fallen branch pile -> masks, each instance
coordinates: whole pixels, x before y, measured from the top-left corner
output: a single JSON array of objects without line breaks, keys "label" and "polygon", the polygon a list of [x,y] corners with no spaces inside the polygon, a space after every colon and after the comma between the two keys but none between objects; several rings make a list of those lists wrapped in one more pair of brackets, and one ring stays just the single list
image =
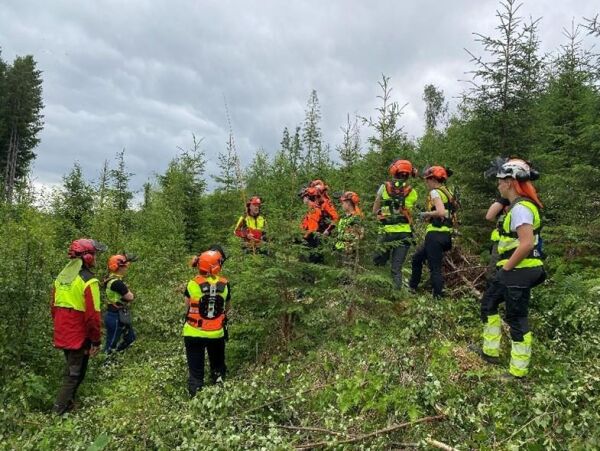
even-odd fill
[{"label": "fallen branch pile", "polygon": [[443,264],[444,283],[448,291],[456,294],[461,293],[469,293],[479,298],[485,289],[487,265],[483,265],[479,256],[471,254],[455,245],[450,252],[445,253]]}]

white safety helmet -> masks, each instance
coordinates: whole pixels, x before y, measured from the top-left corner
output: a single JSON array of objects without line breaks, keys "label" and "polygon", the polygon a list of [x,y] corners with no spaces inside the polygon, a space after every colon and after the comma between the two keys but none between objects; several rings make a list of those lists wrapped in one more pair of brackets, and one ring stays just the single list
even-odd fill
[{"label": "white safety helmet", "polygon": [[531,179],[531,169],[529,165],[523,160],[519,159],[511,159],[506,162],[501,166],[496,174],[496,178],[511,178],[515,179],[519,181],[526,181]]}]

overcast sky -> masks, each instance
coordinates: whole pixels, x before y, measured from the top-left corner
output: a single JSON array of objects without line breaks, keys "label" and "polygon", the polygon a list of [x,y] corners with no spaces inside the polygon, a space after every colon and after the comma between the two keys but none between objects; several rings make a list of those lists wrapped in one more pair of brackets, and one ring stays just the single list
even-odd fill
[{"label": "overcast sky", "polygon": [[[10,62],[17,55],[33,54],[43,75],[45,125],[34,166],[35,183],[50,186],[59,182],[77,159],[89,180],[96,179],[103,161],[125,147],[128,169],[133,172],[132,189],[137,189],[156,173],[162,173],[180,147],[190,147],[192,133],[204,138],[203,147],[209,160],[208,174],[216,173],[216,153],[224,150],[228,129],[223,98],[227,98],[236,144],[245,165],[260,147],[272,154],[277,150],[283,128],[301,124],[310,90],[317,89],[323,117],[322,126],[325,141],[334,148],[341,140],[340,128],[348,114],[370,115],[377,104],[378,82],[383,72],[392,78],[394,100],[407,105],[402,123],[409,136],[419,136],[423,128],[422,88],[429,82],[443,89],[450,103],[465,87],[463,81],[472,67],[464,48],[482,54],[471,33],[492,34],[497,23],[495,11],[500,3],[490,0],[288,1],[282,0],[260,1],[181,1],[141,0],[114,1],[2,0],[0,7],[0,45],[3,59]],[[540,28],[543,51],[553,51],[564,41],[561,29],[600,12],[598,0],[526,0],[521,10],[524,16],[543,17]],[[369,130],[362,130],[363,143]]]}]

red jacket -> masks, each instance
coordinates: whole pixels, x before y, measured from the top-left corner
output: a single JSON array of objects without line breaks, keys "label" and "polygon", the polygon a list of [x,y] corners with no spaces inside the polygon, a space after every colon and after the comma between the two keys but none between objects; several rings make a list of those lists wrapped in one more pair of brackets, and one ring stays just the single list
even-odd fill
[{"label": "red jacket", "polygon": [[[100,313],[96,308],[99,304],[100,299],[94,299],[93,291],[89,285],[83,292],[85,311],[79,311],[71,308],[59,307],[55,306],[55,288],[52,289],[51,300],[51,312],[54,323],[54,346],[61,349],[75,350],[81,348],[88,341],[95,345],[100,345],[101,337],[101,324]],[[93,276],[89,270],[82,269],[80,276],[85,279]]]}]

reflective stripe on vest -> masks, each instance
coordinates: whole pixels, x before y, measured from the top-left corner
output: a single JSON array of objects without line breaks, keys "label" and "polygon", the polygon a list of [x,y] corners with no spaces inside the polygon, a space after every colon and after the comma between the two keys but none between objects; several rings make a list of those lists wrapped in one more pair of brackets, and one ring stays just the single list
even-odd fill
[{"label": "reflective stripe on vest", "polygon": [[532,351],[532,336],[531,332],[529,332],[523,336],[523,342],[512,341],[511,356],[509,370],[511,374],[517,377],[523,377],[527,375]]},{"label": "reflective stripe on vest", "polygon": [[184,336],[193,336],[209,338],[220,338],[224,336],[223,321],[225,317],[224,310],[228,292],[227,284],[228,280],[222,277],[210,276],[205,277],[198,276],[189,282],[187,287],[190,297],[190,301],[183,333]]},{"label": "reflective stripe on vest", "polygon": [[483,353],[489,356],[498,357],[501,341],[501,321],[500,317],[497,313],[496,315],[491,315],[487,317],[487,323],[485,324],[482,336],[483,338]]},{"label": "reflective stripe on vest", "polygon": [[69,284],[59,283],[57,279],[54,283],[55,291],[55,295],[54,306],[59,307],[68,308],[83,312],[86,310],[84,293],[86,288],[90,287],[94,302],[94,307],[96,311],[100,311],[100,295],[98,279],[92,278],[85,282],[81,276],[77,275],[73,281]]},{"label": "reflective stripe on vest", "polygon": [[541,227],[541,221],[538,207],[531,201],[527,199],[520,199],[511,206],[503,221],[502,225],[499,230],[498,252],[499,258],[497,266],[501,267],[507,262],[519,245],[519,241],[517,232],[512,232],[510,229],[512,214],[512,209],[517,205],[522,205],[528,208],[532,211],[534,218],[533,228],[534,238],[534,247],[528,256],[516,265],[514,269],[543,266],[537,247],[539,242],[539,231]]},{"label": "reflective stripe on vest", "polygon": [[[383,231],[387,233],[395,233],[402,232],[409,233],[413,230],[406,215],[402,213],[402,207],[410,212],[417,200],[418,196],[417,192],[411,187],[404,184],[402,186],[408,194],[405,194],[404,197],[400,196],[395,197],[390,195],[387,188],[387,184],[381,185],[382,194],[381,197],[382,202],[381,211],[381,215],[384,219],[380,221],[383,226]],[[395,185],[401,182],[395,181]]]},{"label": "reflective stripe on vest", "polygon": [[[430,223],[426,228],[426,232],[452,232],[453,226],[451,216],[451,210],[452,206],[448,197],[444,191],[440,189],[435,189],[439,194],[444,206],[446,214],[443,219],[438,217],[432,219]],[[435,211],[436,209],[430,193],[428,195],[427,204],[430,211]]]}]

